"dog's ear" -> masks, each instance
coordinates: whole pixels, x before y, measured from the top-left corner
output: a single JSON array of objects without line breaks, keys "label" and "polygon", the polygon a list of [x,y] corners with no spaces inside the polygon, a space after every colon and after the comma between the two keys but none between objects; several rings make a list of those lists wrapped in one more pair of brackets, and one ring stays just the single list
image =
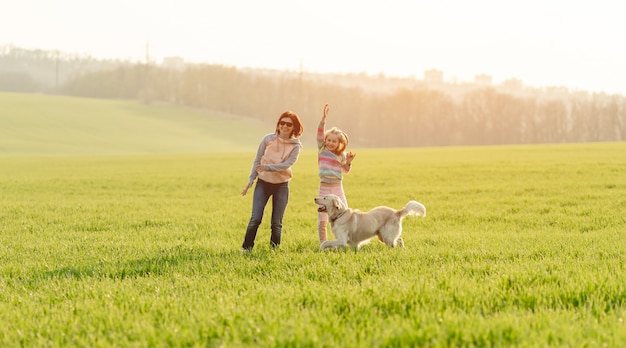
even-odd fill
[{"label": "dog's ear", "polygon": [[343,204],[342,202],[339,198],[335,198],[333,201],[333,203],[336,209],[341,210],[342,206],[343,208]]}]

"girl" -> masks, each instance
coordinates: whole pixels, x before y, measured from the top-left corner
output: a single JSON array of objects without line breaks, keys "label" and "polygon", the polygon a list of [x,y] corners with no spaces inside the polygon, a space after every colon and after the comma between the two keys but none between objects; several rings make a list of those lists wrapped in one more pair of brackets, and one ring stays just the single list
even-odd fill
[{"label": "girl", "polygon": [[241,252],[249,253],[253,248],[258,228],[261,223],[266,205],[270,197],[272,197],[271,231],[270,246],[274,248],[280,245],[282,232],[282,221],[289,197],[289,182],[292,177],[291,166],[297,161],[302,145],[299,139],[303,131],[303,126],[297,114],[289,111],[282,113],[277,122],[274,133],[266,134],[260,144],[252,168],[247,185],[241,193],[244,197],[254,181],[258,177],[254,192],[252,210],[252,214],[248,224]]},{"label": "girl", "polygon": [[[342,181],[343,173],[347,173],[350,171],[352,162],[357,154],[350,152],[346,153],[344,152],[349,142],[347,134],[339,129],[334,127],[325,132],[325,124],[329,109],[328,104],[325,104],[322,118],[317,129],[318,161],[320,184],[318,197],[322,199],[325,195],[334,194],[340,197],[345,205],[348,206],[346,198],[343,190]],[[318,212],[318,235],[320,244],[327,240],[327,232],[328,216],[326,212]]]}]

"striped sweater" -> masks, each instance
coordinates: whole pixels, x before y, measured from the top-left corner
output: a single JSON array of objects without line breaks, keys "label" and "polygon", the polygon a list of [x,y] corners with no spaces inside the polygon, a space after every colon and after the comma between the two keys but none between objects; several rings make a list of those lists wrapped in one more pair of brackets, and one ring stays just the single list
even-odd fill
[{"label": "striped sweater", "polygon": [[350,165],[346,164],[346,157],[345,152],[338,156],[326,148],[324,143],[325,127],[325,122],[320,122],[317,131],[318,161],[318,165],[320,181],[321,183],[334,184],[340,184],[344,173],[348,173],[350,170]]}]

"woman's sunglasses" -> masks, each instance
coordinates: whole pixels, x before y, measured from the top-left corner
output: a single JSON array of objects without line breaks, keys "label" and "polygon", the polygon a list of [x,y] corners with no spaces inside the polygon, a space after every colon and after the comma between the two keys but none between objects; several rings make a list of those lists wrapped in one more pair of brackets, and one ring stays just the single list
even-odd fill
[{"label": "woman's sunglasses", "polygon": [[292,127],[293,125],[293,123],[282,121],[280,121],[279,124],[281,126],[285,126]]}]

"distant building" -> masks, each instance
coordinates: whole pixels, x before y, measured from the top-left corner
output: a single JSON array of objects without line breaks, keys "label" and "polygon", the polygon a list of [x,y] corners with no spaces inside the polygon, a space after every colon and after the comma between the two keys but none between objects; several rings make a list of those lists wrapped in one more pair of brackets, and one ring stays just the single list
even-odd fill
[{"label": "distant building", "polygon": [[182,70],[184,67],[184,59],[181,57],[165,57],[163,60],[162,65],[165,69],[166,68],[177,70]]},{"label": "distant building", "polygon": [[513,78],[506,80],[501,83],[501,86],[504,90],[514,92],[521,91],[523,87],[523,83],[522,80],[521,80]]},{"label": "distant building", "polygon": [[443,82],[443,72],[439,70],[433,69],[429,70],[424,71],[424,81],[428,84],[442,84]]},{"label": "distant building", "polygon": [[479,86],[491,86],[492,84],[492,77],[489,75],[484,74],[480,74],[475,76],[474,83]]}]

